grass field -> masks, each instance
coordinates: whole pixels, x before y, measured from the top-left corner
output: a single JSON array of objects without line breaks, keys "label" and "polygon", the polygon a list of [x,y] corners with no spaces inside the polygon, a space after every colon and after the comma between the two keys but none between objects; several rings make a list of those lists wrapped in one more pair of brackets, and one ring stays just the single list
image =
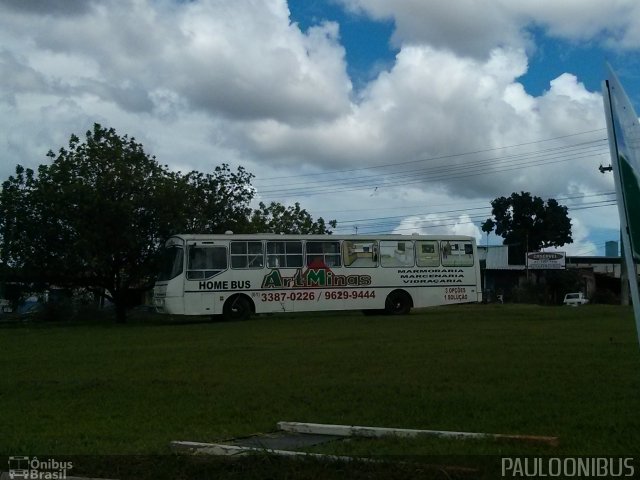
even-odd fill
[{"label": "grass field", "polygon": [[322,446],[318,452],[367,455],[632,455],[640,453],[640,353],[630,308],[592,305],[580,308],[503,305],[467,305],[425,310],[401,317],[365,316],[358,314],[296,314],[255,318],[246,322],[173,323],[162,317],[134,321],[126,325],[89,321],[82,324],[27,324],[0,327],[0,404],[1,420],[0,453],[7,455],[168,455],[170,440],[215,441],[274,430],[278,421],[289,421],[553,436],[560,437],[560,447],[540,447],[484,441],[390,440],[343,442]]}]

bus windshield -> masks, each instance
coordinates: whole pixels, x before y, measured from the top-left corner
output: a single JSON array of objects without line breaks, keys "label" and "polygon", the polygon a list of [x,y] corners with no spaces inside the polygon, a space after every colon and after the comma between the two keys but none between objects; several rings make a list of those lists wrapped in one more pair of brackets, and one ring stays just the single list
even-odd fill
[{"label": "bus windshield", "polygon": [[162,254],[160,271],[158,281],[168,281],[180,275],[183,271],[183,260],[184,256],[182,247],[178,245],[172,245],[164,250]]}]

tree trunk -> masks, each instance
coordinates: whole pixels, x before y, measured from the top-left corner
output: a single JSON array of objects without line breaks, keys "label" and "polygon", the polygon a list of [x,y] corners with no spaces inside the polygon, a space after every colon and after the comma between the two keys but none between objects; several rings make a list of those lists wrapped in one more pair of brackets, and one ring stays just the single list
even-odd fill
[{"label": "tree trunk", "polygon": [[116,314],[116,323],[126,323],[126,319],[127,313],[126,296],[122,289],[117,291],[113,293],[113,301],[115,306]]},{"label": "tree trunk", "polygon": [[119,301],[121,302],[116,303],[116,323],[126,323],[126,306],[123,301]]}]

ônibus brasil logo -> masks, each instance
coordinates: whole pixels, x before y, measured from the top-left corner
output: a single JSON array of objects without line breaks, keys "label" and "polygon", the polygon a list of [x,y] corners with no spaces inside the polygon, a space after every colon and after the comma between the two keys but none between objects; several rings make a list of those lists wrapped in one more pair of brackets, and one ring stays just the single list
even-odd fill
[{"label": "\u00f4nibus brasil logo", "polygon": [[327,265],[322,262],[312,263],[305,269],[298,268],[292,276],[284,276],[279,269],[275,269],[263,277],[262,288],[272,288],[276,289],[285,288],[315,288],[334,287],[357,286],[367,286],[371,285],[371,275],[343,275],[335,274]]}]

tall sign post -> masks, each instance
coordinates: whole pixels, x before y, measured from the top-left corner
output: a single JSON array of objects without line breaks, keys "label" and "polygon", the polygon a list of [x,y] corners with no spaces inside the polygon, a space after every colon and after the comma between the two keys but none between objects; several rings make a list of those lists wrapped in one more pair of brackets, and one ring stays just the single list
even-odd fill
[{"label": "tall sign post", "polygon": [[604,107],[607,124],[610,151],[615,183],[621,231],[623,253],[626,263],[635,318],[637,335],[640,343],[640,297],[638,286],[636,265],[640,260],[640,124],[637,116],[623,88],[612,69],[607,65],[608,74],[603,86]]}]

